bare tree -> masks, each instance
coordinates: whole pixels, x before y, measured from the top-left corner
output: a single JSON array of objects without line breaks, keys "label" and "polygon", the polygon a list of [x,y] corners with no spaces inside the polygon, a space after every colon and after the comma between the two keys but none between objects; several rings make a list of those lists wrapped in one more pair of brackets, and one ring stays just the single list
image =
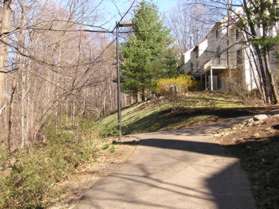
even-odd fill
[{"label": "bare tree", "polygon": [[204,4],[200,3],[191,3],[187,1],[179,1],[176,6],[176,7],[172,9],[168,18],[168,24],[176,38],[177,43],[182,53],[186,52],[188,50],[193,47],[201,41],[206,35],[208,31],[221,14],[217,13],[212,13],[211,9]]},{"label": "bare tree", "polygon": [[[30,145],[41,138],[43,128],[53,119],[58,127],[65,117],[72,120],[66,120],[72,125],[76,125],[77,116],[84,117],[98,118],[116,110],[116,86],[113,82],[116,76],[114,64],[115,54],[114,39],[110,39],[113,32],[97,25],[98,17],[97,13],[98,1],[92,6],[93,2],[70,0],[62,7],[53,1],[19,0],[15,1],[4,1],[7,11],[1,19],[7,20],[1,31],[1,56],[1,89],[6,86],[5,94],[1,92],[1,97],[6,94],[12,99],[2,102],[9,107],[6,111],[0,105],[0,124],[6,132],[1,131],[0,137],[8,137],[8,146],[10,150]],[[17,88],[12,88],[15,80]],[[93,23],[87,25],[88,20]]]},{"label": "bare tree", "polygon": [[[10,30],[11,7],[12,0],[4,0],[2,4],[2,7],[0,11],[1,21],[1,26],[0,30],[1,40],[2,40],[5,41],[7,40],[8,33]],[[0,106],[1,108],[4,104],[4,101],[6,93],[5,88],[5,67],[7,56],[7,45],[6,45],[1,41],[0,44],[0,72],[1,70],[0,77]]]}]

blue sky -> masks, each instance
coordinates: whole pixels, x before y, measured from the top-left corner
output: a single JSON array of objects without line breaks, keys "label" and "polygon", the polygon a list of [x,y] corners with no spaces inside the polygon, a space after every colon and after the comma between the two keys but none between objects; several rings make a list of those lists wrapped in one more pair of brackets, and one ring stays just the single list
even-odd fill
[{"label": "blue sky", "polygon": [[[133,0],[104,0],[104,2],[100,9],[104,12],[102,12],[103,14],[103,22],[107,22],[106,25],[106,27],[111,27],[120,17],[119,11],[122,14],[127,10],[130,5],[132,1]],[[178,2],[180,0],[150,0],[150,2],[152,2],[157,6],[159,10],[162,15],[166,15],[167,11],[174,7]],[[115,7],[116,4],[120,11]],[[128,16],[126,20],[129,19],[129,16]],[[132,14],[132,12],[129,13]]]},{"label": "blue sky", "polygon": [[164,12],[173,7],[177,4],[179,0],[154,0],[153,2],[157,5],[161,12]]},{"label": "blue sky", "polygon": [[[97,10],[99,13],[98,24],[96,25],[101,25],[106,28],[110,29],[114,27],[115,23],[115,22],[119,20],[121,15],[119,14],[124,14],[127,10],[131,4],[132,0],[88,0],[89,4],[89,7],[91,7],[95,9],[98,4]],[[168,10],[170,10],[177,5],[178,2],[183,0],[146,0],[155,4],[158,8],[160,13],[163,18],[168,15]],[[63,5],[67,4],[68,0],[56,0],[57,3]],[[128,21],[133,13],[133,10],[132,9],[126,19]],[[92,23],[90,18],[86,21],[90,24]],[[141,0],[137,0],[138,3]],[[89,10],[92,8],[88,8]]]}]

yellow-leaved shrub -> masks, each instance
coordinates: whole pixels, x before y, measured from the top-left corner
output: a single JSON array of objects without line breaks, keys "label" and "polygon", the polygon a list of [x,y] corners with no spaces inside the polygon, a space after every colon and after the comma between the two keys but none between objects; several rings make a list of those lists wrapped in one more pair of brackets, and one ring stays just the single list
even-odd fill
[{"label": "yellow-leaved shrub", "polygon": [[197,81],[193,80],[191,76],[187,75],[180,75],[180,76],[172,78],[166,78],[160,79],[157,81],[155,90],[157,94],[162,95],[168,95],[176,93],[181,94],[187,93],[188,91],[193,90],[197,87]]}]

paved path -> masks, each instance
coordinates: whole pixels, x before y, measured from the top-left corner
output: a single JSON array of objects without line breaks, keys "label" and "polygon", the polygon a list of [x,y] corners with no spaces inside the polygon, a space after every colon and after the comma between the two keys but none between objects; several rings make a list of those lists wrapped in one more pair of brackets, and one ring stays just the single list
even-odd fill
[{"label": "paved path", "polygon": [[91,190],[86,193],[75,207],[75,209],[179,209],[256,209],[255,204],[250,191],[248,181],[246,176],[240,168],[238,160],[227,155],[222,147],[214,143],[212,137],[197,130],[193,129],[189,129],[182,132],[166,132],[137,135],[139,143],[135,152],[127,162],[112,172],[112,174],[98,181]]}]

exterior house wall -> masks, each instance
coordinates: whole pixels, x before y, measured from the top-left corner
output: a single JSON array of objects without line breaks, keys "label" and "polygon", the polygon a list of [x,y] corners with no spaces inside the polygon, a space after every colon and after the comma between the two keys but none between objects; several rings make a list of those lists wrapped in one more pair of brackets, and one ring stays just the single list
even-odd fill
[{"label": "exterior house wall", "polygon": [[270,61],[271,69],[275,74],[278,73],[279,73],[279,57],[278,59],[279,53],[279,45],[275,45],[270,53]]},{"label": "exterior house wall", "polygon": [[199,44],[199,65],[198,63],[199,72],[202,73],[204,72],[204,65],[209,61],[211,56],[212,56],[212,52],[209,51],[209,47],[211,44],[210,45],[207,37]]},{"label": "exterior house wall", "polygon": [[[204,40],[197,46],[199,53],[198,59],[196,58],[195,53],[191,52],[191,60],[194,64],[195,62],[193,71],[198,71],[202,74],[205,74],[204,78],[209,85],[210,81],[210,69],[213,69],[213,75],[218,77],[218,85],[218,89],[223,90],[229,90],[229,83],[237,83],[238,88],[246,88],[247,83],[251,82],[249,71],[250,70],[249,65],[245,64],[245,59],[243,46],[241,44],[237,44],[242,38],[241,33],[237,32],[235,27],[230,28],[230,33],[229,40],[231,46],[227,51],[227,30],[226,25],[220,23],[216,23]],[[238,62],[238,51],[241,51],[241,58],[242,62],[240,65]],[[229,73],[227,63],[227,53],[229,53],[229,67],[232,73]],[[231,80],[229,79],[231,74]],[[237,34],[238,33],[238,38],[236,34]]]},{"label": "exterior house wall", "polygon": [[[255,65],[250,49],[244,44],[242,42],[245,38],[243,33],[237,29],[236,25],[231,25],[229,28],[229,50],[227,43],[228,38],[227,33],[226,16],[221,22],[217,22],[208,33],[204,40],[192,49],[185,53],[185,57],[187,53],[187,59],[185,58],[185,68],[187,68],[187,73],[190,73],[196,77],[200,77],[204,84],[204,88],[209,88],[211,79],[209,75],[213,75],[213,80],[218,83],[214,89],[218,86],[218,89],[227,90],[230,88],[235,88],[244,89],[250,91],[257,88],[258,81]],[[270,55],[271,63],[270,63],[272,72],[279,78],[279,65],[278,58],[279,46],[275,46]],[[275,37],[279,32],[279,23],[278,21],[271,32]],[[240,15],[243,11],[238,11]],[[228,56],[230,60],[226,60]]]},{"label": "exterior house wall", "polygon": [[199,51],[199,47],[197,46],[195,47],[194,47],[191,53],[191,70],[192,74],[197,74],[199,70],[197,69],[199,69],[198,64],[199,66],[199,56],[198,58]]},{"label": "exterior house wall", "polygon": [[[277,45],[279,44],[275,45],[270,53],[270,61],[271,59],[270,66],[271,64],[271,69],[274,73],[276,77],[277,76],[278,78],[279,70],[279,57],[278,59],[279,51],[279,45]],[[279,20],[274,26],[272,29],[271,34],[274,38],[275,37],[279,34]]]},{"label": "exterior house wall", "polygon": [[254,71],[256,66],[255,65],[254,61],[252,57],[251,53],[248,48],[245,48],[244,51],[244,64],[243,69],[244,67],[244,73],[243,77],[244,81],[244,88],[249,91],[253,91],[252,90],[257,88],[257,86],[256,81],[257,83],[259,79],[255,76],[258,74]]},{"label": "exterior house wall", "polygon": [[185,53],[184,54],[184,62],[183,69],[185,73],[186,74],[190,73],[192,69],[191,68],[191,53],[193,49],[193,48],[189,50]]}]

